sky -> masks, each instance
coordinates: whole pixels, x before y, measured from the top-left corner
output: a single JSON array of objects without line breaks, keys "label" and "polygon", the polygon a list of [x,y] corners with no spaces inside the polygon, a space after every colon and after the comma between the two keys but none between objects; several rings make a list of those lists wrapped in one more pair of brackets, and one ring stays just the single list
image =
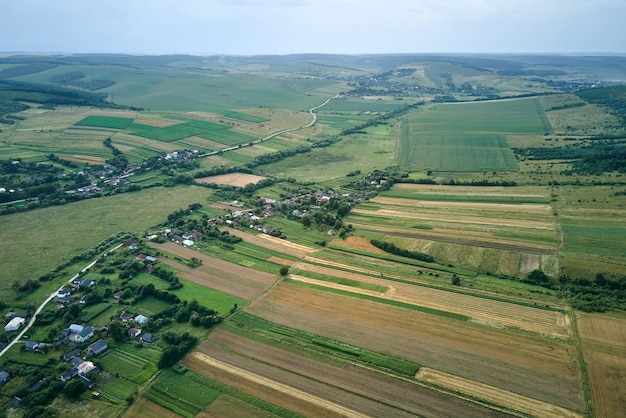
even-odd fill
[{"label": "sky", "polygon": [[0,0],[0,52],[111,53],[145,54],[250,55],[305,53],[357,54],[382,53],[626,53],[626,0]]}]

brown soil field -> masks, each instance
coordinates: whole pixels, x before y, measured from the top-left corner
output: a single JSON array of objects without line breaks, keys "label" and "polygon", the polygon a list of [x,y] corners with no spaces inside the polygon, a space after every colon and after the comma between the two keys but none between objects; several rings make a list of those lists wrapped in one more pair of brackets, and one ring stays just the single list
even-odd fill
[{"label": "brown soil field", "polygon": [[195,418],[220,418],[245,417],[279,418],[279,416],[244,402],[228,395],[222,395],[217,399],[207,408],[206,412],[199,413]]},{"label": "brown soil field", "polygon": [[213,165],[225,165],[231,162],[227,159],[223,157],[216,155],[212,155],[207,157],[206,156],[206,161],[207,161]]},{"label": "brown soil field", "polygon": [[264,177],[241,173],[231,173],[227,174],[201,178],[195,180],[202,183],[214,183],[219,184],[230,185],[238,187],[242,187],[247,184],[252,183],[256,184],[262,180],[266,178]]},{"label": "brown soil field", "polygon": [[422,184],[396,183],[393,187],[399,189],[421,191],[427,191],[431,193],[435,193],[459,195],[486,195],[509,196],[534,197],[548,197],[547,193],[542,193],[537,191],[538,188],[533,186],[529,187],[519,186],[512,187],[508,186],[468,186],[450,185]]},{"label": "brown soil field", "polygon": [[179,415],[145,398],[139,398],[123,415],[124,418],[139,418],[152,417],[175,418],[179,418]]},{"label": "brown soil field", "polygon": [[287,240],[275,237],[265,234],[254,235],[240,230],[229,228],[227,230],[231,235],[235,235],[252,244],[278,252],[301,258],[312,252],[317,251],[313,248],[291,242]]},{"label": "brown soil field", "polygon": [[591,396],[592,405],[595,417],[614,417],[623,416],[626,409],[626,392],[623,387],[626,380],[626,319],[605,317],[600,315],[578,313],[577,318],[581,347],[587,367]]},{"label": "brown soil field", "polygon": [[501,405],[517,411],[521,411],[530,415],[545,418],[583,418],[582,414],[541,401],[522,396],[497,388],[470,380],[457,377],[453,375],[426,368],[421,368],[416,377],[421,380],[481,399],[497,405]]},{"label": "brown soil field", "polygon": [[350,236],[344,240],[338,239],[333,239],[332,244],[337,246],[351,248],[368,252],[382,254],[387,254],[386,252],[373,245],[366,239],[362,237],[356,236]]},{"label": "brown soil field", "polygon": [[278,257],[271,256],[266,260],[277,264],[278,264],[291,267],[292,266],[297,263],[297,261],[289,260]]},{"label": "brown soil field", "polygon": [[178,276],[183,279],[238,297],[249,300],[256,298],[270,287],[277,280],[274,275],[211,257],[191,249],[173,243],[169,242],[163,244],[149,243],[153,248],[170,253],[188,259],[194,257],[202,260],[202,265],[194,269],[169,259],[161,257],[160,261],[179,270]]},{"label": "brown soil field", "polygon": [[387,280],[300,262],[294,268],[326,275],[389,287],[389,291],[385,294],[308,278],[292,275],[291,277],[297,280],[309,282],[328,287],[333,287],[357,293],[373,295],[377,297],[394,300],[406,303],[469,316],[483,324],[497,326],[510,326],[533,332],[559,337],[567,337],[570,333],[570,322],[566,314],[524,306],[436,289]]},{"label": "brown soil field", "polygon": [[391,306],[283,283],[273,288],[267,296],[254,302],[246,308],[247,312],[273,322],[415,362],[419,364],[566,408],[578,411],[583,409],[582,391],[575,349],[569,341],[536,337],[530,334],[508,331]]},{"label": "brown soil field", "polygon": [[220,330],[216,331],[210,335],[208,343],[200,346],[197,350],[220,361],[250,370],[274,380],[290,381],[296,389],[306,392],[361,413],[371,416],[468,416],[503,416],[504,414],[419,385],[417,381],[397,378],[369,369],[347,363],[342,366],[328,364],[309,357],[258,342]]},{"label": "brown soil field", "polygon": [[92,156],[84,155],[72,155],[68,157],[64,157],[65,159],[76,162],[93,164],[94,165],[101,165],[105,163],[106,159],[104,158]]},{"label": "brown soil field", "polygon": [[522,204],[483,203],[477,202],[459,202],[437,201],[428,201],[416,199],[396,198],[377,196],[370,201],[381,204],[400,206],[407,206],[419,208],[449,208],[472,209],[499,211],[526,212],[539,213],[549,213],[552,209],[550,205],[544,204],[532,204],[528,203]]},{"label": "brown soil field", "polygon": [[193,371],[225,384],[253,395],[271,403],[307,416],[311,415],[316,416],[343,417],[368,417],[363,415],[324,399],[297,389],[292,386],[250,371],[248,367],[244,368],[215,359],[209,355],[196,351],[186,358],[183,364]]}]

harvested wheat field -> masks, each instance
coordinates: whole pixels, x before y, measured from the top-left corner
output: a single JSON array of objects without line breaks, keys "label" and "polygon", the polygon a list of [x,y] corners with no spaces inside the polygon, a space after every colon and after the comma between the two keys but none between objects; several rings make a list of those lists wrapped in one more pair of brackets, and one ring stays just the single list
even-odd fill
[{"label": "harvested wheat field", "polygon": [[126,418],[140,418],[149,417],[172,418],[177,418],[181,416],[172,411],[157,404],[145,398],[141,397],[122,415]]},{"label": "harvested wheat field", "polygon": [[445,373],[422,367],[416,376],[418,379],[461,393],[467,394],[494,404],[500,405],[538,417],[547,418],[582,418],[582,414],[544,402],[512,393],[508,391]]},{"label": "harvested wheat field", "polygon": [[387,254],[386,252],[373,245],[366,239],[362,237],[356,236],[350,236],[344,240],[340,239],[335,239],[332,241],[332,245],[365,251],[373,253],[382,254]]},{"label": "harvested wheat field", "polygon": [[605,317],[600,315],[585,314],[579,313],[577,319],[582,351],[586,362],[593,410],[596,417],[614,417],[623,416],[626,409],[626,392],[623,387],[626,380],[626,319]]},{"label": "harvested wheat field", "polygon": [[253,299],[261,294],[274,283],[276,279],[274,275],[211,257],[191,249],[172,243],[168,242],[163,244],[149,243],[153,248],[163,251],[188,259],[195,257],[202,261],[202,265],[194,268],[189,267],[172,260],[162,257],[158,259],[165,264],[172,266],[179,270],[179,277],[215,290],[248,300]]},{"label": "harvested wheat field", "polygon": [[228,174],[218,175],[214,176],[206,177],[196,179],[197,182],[204,183],[213,183],[223,185],[229,185],[239,187],[243,187],[247,184],[251,183],[256,184],[266,177],[252,175],[243,173],[230,173]]},{"label": "harvested wheat field", "polygon": [[312,283],[323,286],[338,288],[356,293],[375,295],[379,297],[468,316],[481,323],[496,326],[509,326],[533,332],[559,337],[567,337],[570,333],[570,323],[568,317],[563,313],[525,306],[458,293],[388,280],[300,262],[293,266],[295,268],[321,274],[389,287],[390,290],[384,294],[364,290],[353,287],[338,285],[326,281],[307,278],[295,275],[289,275],[293,279]]},{"label": "harvested wheat field", "polygon": [[313,248],[291,242],[287,240],[271,236],[272,235],[262,234],[255,235],[246,232],[231,228],[227,228],[226,230],[232,235],[242,238],[243,240],[252,244],[278,252],[301,258],[317,250]]},{"label": "harvested wheat field", "polygon": [[[216,330],[210,336],[208,342],[200,345],[197,354],[212,358],[213,360],[265,378],[264,384],[270,387],[275,387],[275,382],[288,383],[291,389],[308,395],[300,399],[307,399],[318,407],[323,407],[331,414],[338,410],[337,405],[352,414],[362,414],[362,416],[431,416],[460,417],[469,415],[476,416],[506,416],[504,414],[441,392],[435,391],[405,379],[400,379],[348,363],[341,365],[333,365],[245,338],[222,330]],[[191,363],[188,367],[192,368],[198,364]],[[309,411],[305,416],[313,416]]]},{"label": "harvested wheat field", "polygon": [[455,375],[579,412],[583,409],[582,391],[575,347],[570,342],[509,331],[392,306],[379,303],[283,283],[262,299],[258,300],[246,308],[246,312],[270,321],[410,361]]}]

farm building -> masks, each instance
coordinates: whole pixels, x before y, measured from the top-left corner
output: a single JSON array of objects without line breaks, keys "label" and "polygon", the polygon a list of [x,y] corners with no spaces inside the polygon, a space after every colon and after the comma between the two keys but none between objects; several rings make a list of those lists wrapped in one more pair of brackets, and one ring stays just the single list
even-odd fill
[{"label": "farm building", "polygon": [[25,319],[20,317],[14,317],[4,328],[5,332],[17,331],[25,322]]},{"label": "farm building", "polygon": [[134,319],[138,324],[144,324],[148,322],[148,318],[146,316],[139,314],[141,315],[137,315]]},{"label": "farm building", "polygon": [[100,339],[92,344],[87,348],[87,351],[89,355],[96,355],[104,351],[109,347],[104,339]]},{"label": "farm building", "polygon": [[2,385],[8,381],[10,377],[10,375],[8,372],[4,371],[0,371],[0,385]]}]

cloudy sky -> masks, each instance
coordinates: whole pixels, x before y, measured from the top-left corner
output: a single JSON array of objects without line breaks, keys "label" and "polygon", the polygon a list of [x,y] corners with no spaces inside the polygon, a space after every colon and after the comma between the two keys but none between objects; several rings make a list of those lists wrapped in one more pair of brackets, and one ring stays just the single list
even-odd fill
[{"label": "cloudy sky", "polygon": [[166,54],[171,53],[252,55],[256,54],[323,53],[485,52],[551,52],[564,53],[597,52],[626,53],[626,0],[0,0],[0,52],[45,52]]}]

